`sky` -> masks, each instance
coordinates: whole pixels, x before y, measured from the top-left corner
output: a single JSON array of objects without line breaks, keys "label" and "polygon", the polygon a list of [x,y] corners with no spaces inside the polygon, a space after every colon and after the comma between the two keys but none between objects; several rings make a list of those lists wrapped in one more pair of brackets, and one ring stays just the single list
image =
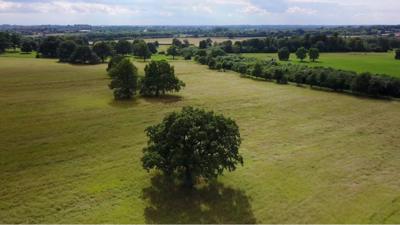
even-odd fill
[{"label": "sky", "polygon": [[359,25],[382,24],[400,24],[400,0],[0,0],[0,24],[36,25],[41,24],[80,24],[103,25]]}]

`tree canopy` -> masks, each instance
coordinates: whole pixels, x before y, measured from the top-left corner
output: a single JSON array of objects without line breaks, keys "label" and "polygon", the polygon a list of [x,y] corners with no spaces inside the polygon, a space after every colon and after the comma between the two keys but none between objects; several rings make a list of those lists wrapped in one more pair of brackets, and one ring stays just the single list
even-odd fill
[{"label": "tree canopy", "polygon": [[314,63],[319,57],[319,49],[317,48],[310,48],[309,51],[309,57]]},{"label": "tree canopy", "polygon": [[186,85],[175,76],[174,68],[167,61],[163,60],[164,61],[151,61],[145,68],[145,75],[141,82],[141,87],[140,94],[147,96],[154,96],[165,95],[166,92],[170,92],[175,91],[177,92]]},{"label": "tree canopy", "polygon": [[89,46],[78,46],[74,51],[71,56],[69,60],[70,63],[87,64],[96,64],[100,62],[100,60],[98,56],[91,50]]},{"label": "tree canopy", "polygon": [[113,90],[115,100],[119,100],[130,99],[136,94],[138,73],[137,69],[128,58],[124,58],[115,66],[109,71],[110,76],[112,79],[109,88]]},{"label": "tree canopy", "polygon": [[173,45],[171,45],[167,50],[167,55],[171,55],[173,58],[174,61],[175,57],[175,56],[179,55],[179,51],[177,46]]},{"label": "tree canopy", "polygon": [[279,49],[278,53],[278,57],[280,61],[288,61],[290,57],[290,52],[288,48],[286,47],[282,47],[284,48]]},{"label": "tree canopy", "polygon": [[400,60],[400,49],[396,49],[395,52],[395,59]]},{"label": "tree canopy", "polygon": [[307,51],[304,47],[300,47],[302,48],[297,49],[296,54],[297,58],[301,60],[302,62],[307,56]]},{"label": "tree canopy", "polygon": [[132,52],[132,45],[129,41],[125,40],[120,40],[120,42],[119,40],[115,46],[115,50],[117,54],[125,55],[133,53]]},{"label": "tree canopy", "polygon": [[74,52],[76,50],[77,46],[75,43],[75,42],[68,40],[69,41],[65,41],[60,44],[57,50],[57,52],[60,62],[67,62],[70,60],[71,56]]},{"label": "tree canopy", "polygon": [[93,47],[93,51],[95,52],[98,57],[100,57],[101,61],[104,62],[106,58],[112,55],[112,49],[110,45],[106,42],[96,42]]},{"label": "tree canopy", "polygon": [[193,186],[200,177],[206,180],[213,179],[222,174],[225,170],[234,171],[238,164],[243,164],[243,159],[239,152],[239,148],[241,141],[238,125],[232,119],[210,112],[190,107],[184,107],[181,112],[175,112],[166,116],[161,123],[147,128],[146,133],[149,138],[148,145],[144,150],[144,155],[142,159],[143,167],[147,170],[154,169],[158,169],[168,176],[175,176],[182,179],[185,185],[189,187]]},{"label": "tree canopy", "polygon": [[148,46],[144,40],[140,40],[133,44],[133,51],[134,55],[139,57],[143,58],[144,62],[145,60],[151,57],[152,53],[149,49]]}]

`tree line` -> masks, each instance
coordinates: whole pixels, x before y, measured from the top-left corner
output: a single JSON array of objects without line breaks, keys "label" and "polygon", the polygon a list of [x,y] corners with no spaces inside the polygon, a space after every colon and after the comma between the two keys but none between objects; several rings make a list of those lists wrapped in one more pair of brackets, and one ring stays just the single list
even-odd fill
[{"label": "tree line", "polygon": [[340,36],[336,33],[330,36],[323,34],[317,34],[313,35],[307,34],[302,36],[284,37],[275,37],[257,38],[233,42],[230,39],[221,43],[215,43],[214,45],[222,48],[226,53],[275,53],[282,48],[287,48],[290,52],[294,52],[299,48],[304,47],[307,49],[316,48],[321,52],[386,52],[400,47],[400,39],[392,37],[369,37],[365,38],[361,37],[346,37]]},{"label": "tree line", "polygon": [[[286,64],[280,64],[274,60],[268,61],[259,60],[252,58],[246,58],[235,55],[227,55],[221,48],[215,47],[205,49],[200,49],[196,51],[194,59],[200,64],[207,65],[211,69],[223,71],[230,70],[237,72],[243,75],[250,76],[269,81],[275,81],[279,84],[287,84],[289,81],[298,85],[309,85],[312,87],[317,87],[334,90],[335,91],[362,94],[370,96],[383,96],[400,98],[400,79],[391,76],[378,74],[364,73],[358,74],[355,72],[323,67],[310,67],[302,65]],[[301,54],[307,54],[306,48],[300,48]]]}]

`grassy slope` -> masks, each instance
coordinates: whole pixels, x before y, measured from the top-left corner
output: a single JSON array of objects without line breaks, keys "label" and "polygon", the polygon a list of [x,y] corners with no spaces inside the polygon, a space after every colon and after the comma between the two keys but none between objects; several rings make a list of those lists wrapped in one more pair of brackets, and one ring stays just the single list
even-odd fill
[{"label": "grassy slope", "polygon": [[[394,60],[394,53],[321,53],[319,61],[315,63],[305,62],[306,65],[311,66],[323,66],[359,72],[368,72],[386,74],[395,76],[400,77],[400,60]],[[243,56],[249,57],[253,57],[261,59],[270,59],[274,58],[277,59],[277,54],[261,53],[250,53],[248,54],[243,54]],[[297,64],[302,63],[296,59],[295,54],[291,54],[291,63],[295,63]]]},{"label": "grassy slope", "polygon": [[[182,98],[170,97],[159,100],[138,98],[129,102],[114,102],[108,88],[104,65],[92,66],[74,66],[57,63],[53,60],[34,59],[0,58],[0,184],[0,223],[194,223],[205,222],[242,223],[251,222],[274,223],[400,223],[400,103],[362,98],[244,79],[233,73],[222,73],[208,70],[203,66],[181,61],[174,61],[177,74],[188,85],[180,94]],[[214,110],[231,117],[239,123],[243,140],[241,150],[245,159],[245,166],[220,178],[220,184],[192,193],[188,193],[164,186],[156,178],[150,183],[155,174],[147,174],[140,166],[141,149],[146,145],[145,127],[159,122],[165,114],[186,105],[192,105]],[[145,64],[135,63],[142,69]]]}]

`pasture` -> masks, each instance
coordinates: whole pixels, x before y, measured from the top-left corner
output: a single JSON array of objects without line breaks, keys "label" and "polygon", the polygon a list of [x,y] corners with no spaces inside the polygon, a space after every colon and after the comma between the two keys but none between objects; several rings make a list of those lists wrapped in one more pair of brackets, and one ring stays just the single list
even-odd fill
[{"label": "pasture", "polygon": [[[393,51],[386,53],[321,53],[318,61],[314,62],[310,62],[308,58],[304,63],[299,61],[294,53],[291,54],[290,61],[283,63],[303,64],[309,66],[316,66],[331,67],[339,69],[354,71],[359,72],[368,72],[382,74],[386,74],[394,76],[400,77],[400,60],[395,60]],[[266,60],[274,59],[278,60],[278,56],[277,53],[246,53],[242,56]]]},{"label": "pasture", "polygon": [[[173,61],[177,75],[187,86],[182,92],[159,99],[138,97],[131,101],[116,102],[107,86],[109,81],[105,71],[106,65],[80,66],[58,63],[54,60],[13,57],[0,57],[0,184],[0,223],[265,223],[400,223],[400,102],[374,99],[245,79],[233,72],[217,72],[191,62],[180,60]],[[145,127],[159,122],[165,114],[189,105],[216,111],[232,118],[238,123],[243,140],[241,148],[245,164],[235,172],[227,173],[209,186],[200,185],[196,191],[188,192],[164,183],[155,171],[148,173],[141,168],[142,149],[146,144]],[[354,62],[351,68],[385,73],[396,72],[393,68],[361,66]],[[322,54],[320,64],[339,64],[340,56]],[[139,61],[135,63],[142,75],[145,63]],[[360,58],[349,54],[347,58]]]}]

